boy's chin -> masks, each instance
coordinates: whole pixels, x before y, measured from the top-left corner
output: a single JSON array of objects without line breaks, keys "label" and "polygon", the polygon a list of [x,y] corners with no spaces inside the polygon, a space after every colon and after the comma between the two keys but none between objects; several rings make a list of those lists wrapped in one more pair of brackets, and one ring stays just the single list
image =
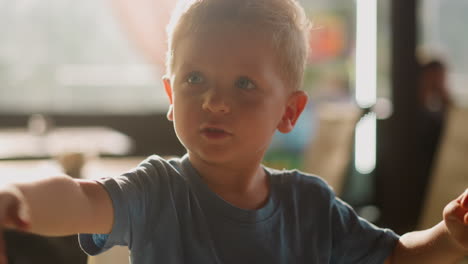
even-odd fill
[{"label": "boy's chin", "polygon": [[194,162],[201,162],[200,161],[206,164],[213,165],[221,165],[225,164],[226,165],[235,163],[237,162],[239,158],[230,151],[226,148],[222,149],[213,149],[193,151],[189,151],[189,156],[191,161]]},{"label": "boy's chin", "polygon": [[[258,160],[259,164],[263,157],[257,157],[246,155],[241,152],[237,153],[231,149],[226,147],[221,149],[205,149],[201,150],[188,151],[190,160],[193,163],[201,162],[207,165],[226,166],[243,166],[246,164],[251,164],[253,160]],[[259,152],[258,155],[262,155]]]},{"label": "boy's chin", "polygon": [[209,163],[222,163],[229,162],[231,159],[229,154],[227,150],[205,150],[201,151],[197,150],[199,151],[189,151],[189,156],[194,159],[198,159],[204,162]]}]

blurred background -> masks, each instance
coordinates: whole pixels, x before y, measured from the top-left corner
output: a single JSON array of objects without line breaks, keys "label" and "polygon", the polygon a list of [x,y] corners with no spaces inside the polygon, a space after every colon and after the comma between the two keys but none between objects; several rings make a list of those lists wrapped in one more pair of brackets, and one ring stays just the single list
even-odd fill
[{"label": "blurred background", "polygon": [[[468,52],[468,35],[463,33],[467,22],[468,1],[460,0],[354,0],[300,0],[314,25],[310,37],[310,50],[303,88],[312,99],[292,134],[276,134],[265,160],[267,165],[277,168],[297,168],[322,177],[330,183],[340,197],[355,207],[360,215],[381,226],[391,228],[400,233],[430,226],[441,220],[442,207],[468,186]],[[165,116],[168,104],[160,79],[165,73],[164,63],[166,44],[165,27],[175,4],[174,0],[103,0],[99,1],[41,0],[0,1],[0,181],[24,179],[31,169],[63,170],[77,177],[98,177],[120,173],[134,166],[147,155],[179,156],[185,153]]]}]

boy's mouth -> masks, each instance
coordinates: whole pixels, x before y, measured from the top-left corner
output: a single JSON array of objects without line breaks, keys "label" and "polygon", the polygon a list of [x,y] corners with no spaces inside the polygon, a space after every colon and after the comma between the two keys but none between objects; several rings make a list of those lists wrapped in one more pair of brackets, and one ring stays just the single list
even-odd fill
[{"label": "boy's mouth", "polygon": [[221,139],[229,136],[232,134],[227,131],[221,128],[213,127],[205,127],[200,130],[200,131],[203,136],[210,139]]}]

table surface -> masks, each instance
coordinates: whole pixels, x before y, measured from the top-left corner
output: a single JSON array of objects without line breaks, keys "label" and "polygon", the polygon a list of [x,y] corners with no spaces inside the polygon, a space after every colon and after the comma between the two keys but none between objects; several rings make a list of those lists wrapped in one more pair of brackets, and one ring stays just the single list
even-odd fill
[{"label": "table surface", "polygon": [[[63,174],[61,167],[58,162],[52,159],[48,159],[44,160],[22,160],[0,161],[0,183],[4,183],[14,181],[22,182],[56,175]],[[108,158],[104,158],[94,157],[87,160],[82,170],[82,178],[96,178],[119,175],[135,167],[147,157]]]},{"label": "table surface", "polygon": [[25,128],[4,128],[0,129],[0,159],[48,157],[56,155],[65,152],[82,152],[115,155],[128,155],[132,151],[134,143],[130,137],[120,132],[108,127],[57,127],[47,133],[40,135],[35,135],[31,133]]}]

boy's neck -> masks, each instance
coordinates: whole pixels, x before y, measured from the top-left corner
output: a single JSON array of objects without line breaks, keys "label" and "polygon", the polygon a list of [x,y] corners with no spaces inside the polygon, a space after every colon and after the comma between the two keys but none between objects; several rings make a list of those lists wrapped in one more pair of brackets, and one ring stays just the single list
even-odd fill
[{"label": "boy's neck", "polygon": [[200,176],[210,189],[226,201],[239,208],[252,210],[261,208],[265,204],[269,197],[270,187],[269,179],[261,164],[261,160],[251,161],[251,162],[239,164],[235,162],[223,164],[217,163],[211,163],[203,160],[196,156],[189,153],[189,159],[195,169],[199,172]]}]

